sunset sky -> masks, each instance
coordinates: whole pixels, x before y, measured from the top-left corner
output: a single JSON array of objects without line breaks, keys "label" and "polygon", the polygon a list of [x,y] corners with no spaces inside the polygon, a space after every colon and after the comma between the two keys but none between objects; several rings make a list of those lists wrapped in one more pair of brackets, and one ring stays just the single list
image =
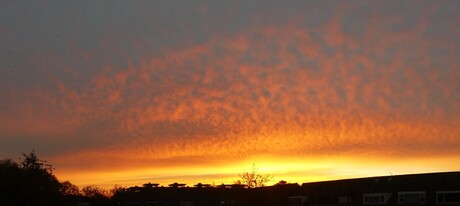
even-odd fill
[{"label": "sunset sky", "polygon": [[256,165],[260,172],[274,175],[272,184],[282,180],[297,183],[353,177],[460,170],[460,1],[281,1],[275,0],[225,1],[221,0],[197,1],[64,1],[0,1],[0,158],[17,158],[24,152],[35,150],[39,158],[45,159],[55,167],[55,174],[61,180],[68,180],[79,186],[94,184],[110,187],[116,184],[128,186],[151,182],[166,185],[175,181],[192,185],[198,183],[233,183],[240,173]]}]

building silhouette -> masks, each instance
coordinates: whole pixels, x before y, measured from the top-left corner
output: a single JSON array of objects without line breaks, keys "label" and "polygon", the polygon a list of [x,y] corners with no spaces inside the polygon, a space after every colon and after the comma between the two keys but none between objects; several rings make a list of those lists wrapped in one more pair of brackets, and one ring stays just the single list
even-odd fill
[{"label": "building silhouette", "polygon": [[255,188],[247,188],[241,185],[221,185],[215,186],[199,183],[189,188],[184,184],[174,183],[166,187],[160,187],[156,184],[147,183],[142,187],[131,187],[118,196],[118,205],[143,206],[203,206],[226,205],[244,206],[248,205],[285,206],[320,206],[395,205],[431,205],[460,206],[460,172],[446,172],[444,173],[434,173],[388,176],[349,179],[298,184],[280,184],[272,186]]}]

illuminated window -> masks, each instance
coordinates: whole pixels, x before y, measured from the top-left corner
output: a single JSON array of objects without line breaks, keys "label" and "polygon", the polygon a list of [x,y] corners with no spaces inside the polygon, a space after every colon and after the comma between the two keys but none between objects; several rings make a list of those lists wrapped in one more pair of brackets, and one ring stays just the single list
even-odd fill
[{"label": "illuminated window", "polygon": [[426,192],[424,191],[411,191],[409,192],[398,192],[398,204],[403,205],[421,205],[425,204],[426,198]]}]

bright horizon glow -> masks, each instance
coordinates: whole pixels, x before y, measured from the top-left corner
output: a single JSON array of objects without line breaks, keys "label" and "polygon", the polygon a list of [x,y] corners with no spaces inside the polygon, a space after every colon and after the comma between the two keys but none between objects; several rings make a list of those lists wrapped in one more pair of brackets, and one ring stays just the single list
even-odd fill
[{"label": "bright horizon glow", "polygon": [[[254,164],[260,174],[268,174],[274,176],[267,185],[273,185],[282,180],[292,183],[302,184],[303,183],[333,180],[379,176],[385,176],[409,174],[456,171],[460,163],[451,163],[450,158],[438,157],[423,158],[419,159],[415,158],[409,158],[396,161],[394,159],[356,158],[352,160],[342,157],[337,157],[317,158],[313,161],[304,158],[300,158],[296,161],[288,161],[278,158],[261,157],[252,159],[259,164]],[[184,183],[191,187],[198,183],[219,185],[222,184],[234,184],[239,179],[238,175],[246,171],[251,171],[253,164],[249,161],[241,161],[240,163],[232,165],[223,165],[215,167],[189,167],[184,169],[179,167],[161,168],[150,167],[112,171],[87,172],[83,171],[72,173],[56,171],[56,175],[63,180],[69,180],[81,188],[88,185],[97,185],[109,189],[113,188],[116,185],[127,187],[136,186],[141,186],[146,183],[157,183],[161,186],[167,186],[175,182]],[[433,162],[438,162],[438,164],[430,166],[426,165],[426,161]],[[266,161],[267,158],[273,161]],[[86,174],[80,177],[79,174]]]}]

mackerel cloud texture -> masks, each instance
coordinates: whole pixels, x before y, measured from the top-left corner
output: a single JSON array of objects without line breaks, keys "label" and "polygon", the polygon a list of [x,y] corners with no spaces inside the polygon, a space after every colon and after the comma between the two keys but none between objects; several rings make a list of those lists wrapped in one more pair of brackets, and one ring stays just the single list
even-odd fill
[{"label": "mackerel cloud texture", "polygon": [[11,156],[34,148],[49,156],[59,156],[71,165],[75,161],[89,167],[96,167],[101,161],[82,161],[74,156],[90,159],[107,157],[118,159],[157,161],[163,160],[216,161],[266,154],[285,156],[352,155],[369,153],[381,156],[410,155],[457,155],[460,144],[460,6],[456,1],[378,2],[318,2],[310,3],[268,1],[230,2],[201,1],[197,2],[77,2],[45,1],[40,3],[2,2],[0,8],[1,69],[0,74],[0,155]]}]

